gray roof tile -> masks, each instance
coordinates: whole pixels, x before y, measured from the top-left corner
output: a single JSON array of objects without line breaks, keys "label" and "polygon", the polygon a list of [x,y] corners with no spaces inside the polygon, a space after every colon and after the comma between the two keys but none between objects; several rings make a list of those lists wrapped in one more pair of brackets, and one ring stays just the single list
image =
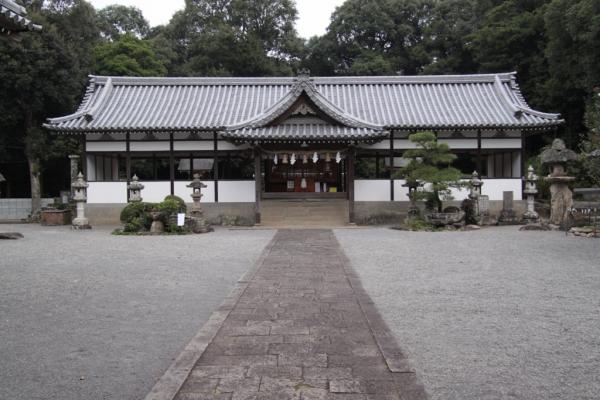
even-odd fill
[{"label": "gray roof tile", "polygon": [[32,21],[25,17],[27,13],[25,8],[11,0],[0,0],[0,33],[10,34],[11,32],[15,32],[31,30],[41,30],[42,27],[33,23]]},{"label": "gray roof tile", "polygon": [[380,132],[385,129],[435,129],[496,128],[539,129],[558,125],[563,122],[557,114],[543,113],[530,109],[519,90],[514,73],[477,75],[439,76],[251,78],[141,78],[92,76],[85,96],[77,112],[65,117],[48,119],[47,129],[73,133],[115,131],[187,131],[220,130],[230,132],[232,136],[254,132],[259,135],[277,135],[292,128],[255,130],[268,125],[285,112],[302,93],[306,94],[323,111],[340,124],[350,128],[341,134]]}]

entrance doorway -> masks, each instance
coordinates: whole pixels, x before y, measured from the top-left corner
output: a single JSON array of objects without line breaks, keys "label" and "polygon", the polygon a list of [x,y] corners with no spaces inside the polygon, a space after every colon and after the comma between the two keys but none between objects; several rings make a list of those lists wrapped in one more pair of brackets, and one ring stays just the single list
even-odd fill
[{"label": "entrance doorway", "polygon": [[335,158],[329,157],[319,159],[315,162],[306,155],[297,156],[293,164],[286,154],[284,158],[275,161],[271,157],[264,162],[265,173],[264,198],[346,198],[347,187],[346,164],[345,160],[336,162]]}]

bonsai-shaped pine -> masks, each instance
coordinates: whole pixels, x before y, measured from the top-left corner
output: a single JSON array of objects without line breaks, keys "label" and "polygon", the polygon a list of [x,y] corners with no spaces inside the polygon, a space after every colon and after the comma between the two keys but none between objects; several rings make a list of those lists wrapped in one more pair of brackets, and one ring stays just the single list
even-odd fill
[{"label": "bonsai-shaped pine", "polygon": [[410,160],[410,163],[399,171],[410,186],[410,184],[426,183],[422,192],[414,192],[418,198],[424,198],[430,206],[431,209],[436,209],[442,213],[442,201],[441,196],[445,199],[450,199],[450,187],[460,188],[465,184],[460,182],[461,176],[461,172],[457,169],[449,165],[457,158],[451,152],[447,144],[439,143],[435,134],[431,132],[419,132],[410,135],[409,140],[417,145],[417,148],[405,151],[403,157]]}]

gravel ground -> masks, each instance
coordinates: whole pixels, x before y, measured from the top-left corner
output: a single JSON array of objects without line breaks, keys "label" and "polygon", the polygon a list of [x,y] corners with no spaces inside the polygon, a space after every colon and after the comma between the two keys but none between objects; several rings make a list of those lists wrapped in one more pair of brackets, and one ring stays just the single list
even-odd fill
[{"label": "gravel ground", "polygon": [[514,226],[470,232],[414,233],[387,229],[337,230],[336,235],[381,313],[412,362],[432,399],[570,399],[599,399],[600,388],[600,240],[568,237],[558,232],[519,232]]},{"label": "gravel ground", "polygon": [[191,338],[230,291],[235,283],[254,262],[273,235],[274,231],[222,230],[206,235],[147,237],[115,237],[105,228],[74,232],[67,228],[46,228],[34,225],[0,225],[1,232],[17,231],[25,234],[25,239],[14,241],[0,241],[0,399],[142,399]]}]

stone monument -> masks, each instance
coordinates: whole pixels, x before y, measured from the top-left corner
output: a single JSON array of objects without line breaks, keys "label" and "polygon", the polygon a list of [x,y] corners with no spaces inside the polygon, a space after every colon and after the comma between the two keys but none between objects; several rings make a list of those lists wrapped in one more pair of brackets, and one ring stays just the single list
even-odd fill
[{"label": "stone monument", "polygon": [[201,207],[200,201],[203,196],[200,189],[208,187],[200,180],[200,174],[194,174],[192,182],[186,187],[192,188],[192,192],[191,196],[193,200],[193,203],[190,212],[190,216],[194,222],[193,221],[192,228],[192,232],[197,233],[204,233],[212,231],[212,228],[208,225],[207,225],[203,215],[203,211]]},{"label": "stone monument", "polygon": [[129,193],[129,197],[128,201],[131,202],[140,202],[142,201],[141,192],[144,188],[144,184],[143,186],[139,181],[138,177],[134,173],[134,175],[131,180],[131,182],[128,186]]},{"label": "stone monument", "polygon": [[72,222],[72,229],[90,229],[91,227],[88,220],[85,216],[85,204],[87,200],[87,189],[89,185],[87,183],[84,179],[83,175],[81,172],[77,175],[77,179],[72,183],[73,195],[73,200],[76,204],[76,218]]},{"label": "stone monument", "polygon": [[569,210],[573,205],[572,192],[567,185],[576,178],[567,176],[566,169],[567,163],[577,159],[576,153],[566,148],[564,141],[560,139],[555,139],[552,144],[551,148],[544,150],[541,154],[542,165],[550,168],[550,174],[544,179],[550,183],[551,203],[551,210],[550,223],[558,226],[562,225],[567,221]]},{"label": "stone monument", "polygon": [[530,165],[528,169],[527,176],[522,179],[525,181],[525,188],[523,192],[527,197],[527,209],[523,216],[523,220],[530,224],[538,222],[539,216],[535,209],[535,196],[538,192],[536,185],[536,181],[538,180],[538,176],[536,176],[534,172],[534,168]]},{"label": "stone monument", "polygon": [[156,234],[164,233],[165,227],[163,222],[161,219],[163,215],[162,212],[158,211],[152,211],[151,210],[150,215],[152,218],[152,222],[150,230],[151,233],[158,233]]},{"label": "stone monument", "polygon": [[514,195],[513,191],[503,191],[503,208],[498,219],[498,225],[511,225],[518,224],[519,220],[514,209]]}]

